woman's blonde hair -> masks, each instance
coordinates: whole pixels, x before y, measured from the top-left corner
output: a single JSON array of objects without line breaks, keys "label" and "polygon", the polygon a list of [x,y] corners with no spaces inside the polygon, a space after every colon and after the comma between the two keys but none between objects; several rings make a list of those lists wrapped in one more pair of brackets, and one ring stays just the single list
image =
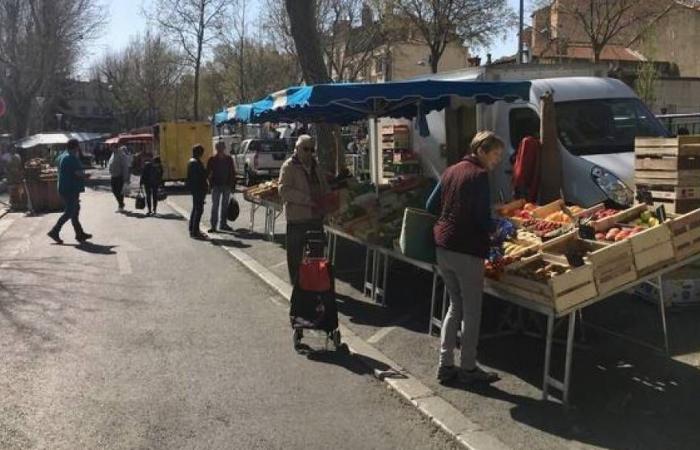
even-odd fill
[{"label": "woman's blonde hair", "polygon": [[485,130],[477,132],[471,142],[469,150],[471,154],[476,154],[479,149],[483,149],[485,153],[487,153],[499,147],[505,149],[505,144],[494,132]]}]

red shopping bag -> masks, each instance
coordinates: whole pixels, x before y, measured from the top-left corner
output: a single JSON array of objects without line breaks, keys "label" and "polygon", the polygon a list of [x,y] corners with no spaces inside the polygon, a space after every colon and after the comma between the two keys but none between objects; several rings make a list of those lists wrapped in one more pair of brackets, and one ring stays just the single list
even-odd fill
[{"label": "red shopping bag", "polygon": [[331,281],[330,264],[328,260],[324,258],[304,258],[299,269],[299,286],[303,291],[318,292],[326,292],[331,290]]}]

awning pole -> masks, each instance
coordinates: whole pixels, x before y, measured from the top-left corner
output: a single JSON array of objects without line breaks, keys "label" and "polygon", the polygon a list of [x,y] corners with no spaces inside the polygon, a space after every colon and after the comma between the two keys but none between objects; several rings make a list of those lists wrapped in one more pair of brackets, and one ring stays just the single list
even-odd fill
[{"label": "awning pole", "polygon": [[368,119],[369,121],[369,151],[370,181],[375,184],[377,192],[378,194],[379,180],[378,156],[377,155],[379,147],[379,138],[378,121],[376,116],[370,115]]}]

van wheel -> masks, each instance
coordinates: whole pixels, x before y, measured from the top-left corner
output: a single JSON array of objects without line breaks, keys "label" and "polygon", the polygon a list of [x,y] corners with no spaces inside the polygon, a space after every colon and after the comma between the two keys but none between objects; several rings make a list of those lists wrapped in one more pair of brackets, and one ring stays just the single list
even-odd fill
[{"label": "van wheel", "polygon": [[255,178],[253,174],[246,168],[245,170],[244,177],[244,182],[245,186],[249,187],[254,185],[255,183]]}]

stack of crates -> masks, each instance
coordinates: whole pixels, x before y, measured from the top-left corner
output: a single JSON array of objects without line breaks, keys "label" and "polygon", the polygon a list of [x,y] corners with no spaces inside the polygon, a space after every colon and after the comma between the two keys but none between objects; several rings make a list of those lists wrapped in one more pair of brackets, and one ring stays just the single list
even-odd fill
[{"label": "stack of crates", "polygon": [[637,138],[635,142],[635,181],[638,197],[644,197],[643,193],[649,193],[655,206],[663,205],[668,213],[682,214],[700,208],[700,136],[680,136],[673,138]]}]

